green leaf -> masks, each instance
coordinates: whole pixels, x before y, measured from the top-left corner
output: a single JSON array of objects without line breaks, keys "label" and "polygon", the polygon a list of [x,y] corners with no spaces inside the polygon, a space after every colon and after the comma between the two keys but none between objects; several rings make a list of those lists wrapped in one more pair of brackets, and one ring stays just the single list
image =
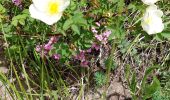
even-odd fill
[{"label": "green leaf", "polygon": [[132,79],[131,78],[130,88],[133,93],[137,92],[136,91],[136,84],[137,86],[136,78],[136,74],[137,73],[133,72]]},{"label": "green leaf", "polygon": [[115,39],[116,35],[115,37],[115,30],[113,29],[108,29],[112,31],[111,34],[110,34],[108,39],[109,41]]},{"label": "green leaf", "polygon": [[78,12],[79,13],[75,13],[75,14],[72,18],[73,22],[78,25],[81,25],[86,26],[87,24],[87,20],[84,18],[82,13]]},{"label": "green leaf", "polygon": [[80,30],[78,26],[73,24],[72,26],[71,24],[71,29],[78,34],[80,34]]},{"label": "green leaf", "polygon": [[6,9],[0,4],[0,11],[1,15],[3,13],[5,13]]},{"label": "green leaf", "polygon": [[69,28],[71,28],[69,27],[73,24],[73,20],[71,19],[67,19],[69,20],[66,20],[63,26],[63,30],[67,30]]},{"label": "green leaf", "polygon": [[170,40],[170,32],[162,32],[161,35],[162,36],[167,39]]},{"label": "green leaf", "polygon": [[25,25],[25,20],[24,19],[20,19],[19,22],[21,25]]},{"label": "green leaf", "polygon": [[130,75],[130,65],[127,65],[125,69],[125,77],[128,83],[129,85],[130,83],[129,77]]},{"label": "green leaf", "polygon": [[160,34],[155,34],[157,35],[153,38],[156,39],[158,41],[162,41],[164,39],[162,35]]},{"label": "green leaf", "polygon": [[18,24],[18,20],[12,20],[12,23],[11,24],[15,26],[19,25]]},{"label": "green leaf", "polygon": [[108,70],[109,66],[111,70],[114,70],[116,67],[112,57],[110,57],[105,61],[105,65]]},{"label": "green leaf", "polygon": [[124,7],[125,5],[124,0],[119,0],[118,5],[118,11],[119,13],[123,12]]},{"label": "green leaf", "polygon": [[145,86],[146,80],[148,75],[152,73],[153,70],[159,68],[158,66],[151,66],[153,67],[148,67],[145,72],[144,77],[143,76],[141,87],[144,88],[145,88]]},{"label": "green leaf", "polygon": [[149,98],[152,97],[153,94],[159,89],[160,89],[160,84],[159,80],[155,77],[153,77],[153,81],[151,85],[146,85],[145,89],[144,87],[144,93],[143,91],[144,95],[144,100]]}]

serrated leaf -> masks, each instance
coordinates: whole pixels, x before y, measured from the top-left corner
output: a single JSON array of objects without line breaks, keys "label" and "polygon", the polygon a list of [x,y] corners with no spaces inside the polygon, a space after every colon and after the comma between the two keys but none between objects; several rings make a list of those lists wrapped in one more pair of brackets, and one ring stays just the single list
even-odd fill
[{"label": "serrated leaf", "polygon": [[63,26],[63,30],[67,30],[69,28],[71,28],[69,27],[73,24],[73,20],[71,19],[67,19],[69,20],[66,20]]},{"label": "serrated leaf", "polygon": [[71,25],[71,29],[78,34],[80,34],[80,30],[78,26],[76,25]]}]

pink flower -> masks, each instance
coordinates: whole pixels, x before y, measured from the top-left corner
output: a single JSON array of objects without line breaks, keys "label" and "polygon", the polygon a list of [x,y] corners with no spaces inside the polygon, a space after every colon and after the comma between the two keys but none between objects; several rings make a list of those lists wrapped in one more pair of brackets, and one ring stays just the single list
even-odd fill
[{"label": "pink flower", "polygon": [[93,48],[97,50],[101,49],[100,48],[100,46],[95,43],[92,44],[92,48]]},{"label": "pink flower", "polygon": [[75,59],[80,60],[85,60],[85,52],[84,51],[80,51],[80,53],[75,56]]},{"label": "pink flower", "polygon": [[108,30],[104,32],[103,35],[103,36],[108,38],[110,35],[111,34],[111,30]]},{"label": "pink flower", "polygon": [[99,27],[100,27],[100,23],[98,22],[94,23]]},{"label": "pink flower", "polygon": [[83,67],[87,67],[89,63],[89,62],[85,60],[86,61],[82,61],[80,65]]},{"label": "pink flower", "polygon": [[102,41],[103,38],[102,35],[95,34],[97,35],[95,35],[96,39],[99,39],[97,40]]},{"label": "pink flower", "polygon": [[52,49],[52,45],[50,44],[45,44],[44,47],[45,50],[50,51]]},{"label": "pink flower", "polygon": [[61,55],[59,54],[54,54],[53,57],[55,60],[59,60],[61,57]]},{"label": "pink flower", "polygon": [[37,51],[35,52],[40,52],[42,50],[42,46],[38,45],[37,45],[35,50]]},{"label": "pink flower", "polygon": [[98,33],[98,31],[94,28],[96,27],[92,27],[91,31],[94,33]]},{"label": "pink flower", "polygon": [[110,36],[111,32],[111,30],[107,30],[101,34],[97,35],[99,34],[95,34],[96,39],[98,40],[104,44],[106,44],[109,36]]},{"label": "pink flower", "polygon": [[19,6],[21,4],[21,0],[12,0],[13,3],[17,6]]},{"label": "pink flower", "polygon": [[49,41],[48,44],[52,44],[51,45],[55,43],[59,40],[59,37],[53,36],[52,36]]},{"label": "pink flower", "polygon": [[92,51],[90,47],[89,49],[86,50],[86,52],[90,53]]}]

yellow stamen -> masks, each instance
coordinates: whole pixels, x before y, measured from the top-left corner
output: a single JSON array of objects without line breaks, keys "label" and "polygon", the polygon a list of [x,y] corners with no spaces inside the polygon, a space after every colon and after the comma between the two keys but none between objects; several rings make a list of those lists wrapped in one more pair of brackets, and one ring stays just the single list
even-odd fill
[{"label": "yellow stamen", "polygon": [[51,15],[55,14],[59,12],[59,3],[57,2],[50,2],[48,8],[49,6],[48,11],[50,15]]},{"label": "yellow stamen", "polygon": [[150,17],[148,18],[144,21],[148,24],[150,24],[152,22],[152,18]]}]

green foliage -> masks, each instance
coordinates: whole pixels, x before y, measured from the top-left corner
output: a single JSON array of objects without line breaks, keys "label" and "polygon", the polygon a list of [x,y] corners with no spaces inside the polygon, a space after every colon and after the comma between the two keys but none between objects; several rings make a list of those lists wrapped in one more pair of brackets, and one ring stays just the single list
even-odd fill
[{"label": "green foliage", "polygon": [[[107,84],[110,74],[111,73],[121,66],[121,62],[124,66],[124,58],[128,56],[135,59],[140,62],[136,56],[140,57],[140,52],[143,52],[143,50],[140,51],[138,47],[134,47],[138,42],[140,47],[144,45],[146,50],[149,48],[148,41],[161,42],[169,42],[170,38],[170,25],[169,12],[170,8],[169,0],[161,0],[157,3],[162,10],[165,11],[164,18],[165,28],[163,32],[155,35],[150,36],[142,30],[140,22],[143,13],[147,5],[143,5],[141,0],[71,0],[69,7],[64,11],[61,19],[55,24],[50,26],[36,19],[31,18],[29,11],[29,7],[33,1],[29,0],[21,0],[21,5],[17,6],[10,0],[0,0],[0,36],[4,42],[3,45],[5,53],[5,59],[7,59],[9,63],[9,73],[5,75],[0,73],[0,79],[9,91],[11,89],[11,95],[17,99],[21,100],[22,99],[34,100],[33,96],[43,99],[49,99],[53,98],[55,99],[67,97],[70,92],[70,83],[79,82],[82,77],[90,76],[91,72],[95,72],[94,77],[88,79],[94,79],[97,86],[102,86]],[[131,68],[129,63],[125,69],[125,76],[133,99],[148,99],[153,98],[153,100],[166,100],[163,96],[169,98],[170,90],[169,92],[170,86],[169,76],[163,74],[164,79],[160,79],[155,76],[150,78],[153,80],[149,84],[147,80],[158,67],[148,67],[146,70],[142,79],[138,80],[138,73]],[[36,51],[36,46],[42,46],[48,43],[51,36],[59,37],[57,42],[52,47],[52,48],[47,55],[43,56],[41,52]],[[106,69],[101,68],[100,64],[98,65],[99,58],[102,55],[100,50],[95,50],[91,47],[94,43],[101,47],[107,46],[108,52],[108,57],[105,62]],[[80,58],[88,60],[88,68],[84,68],[80,67],[82,62],[76,59],[75,56],[82,51],[90,50],[93,52],[87,53],[87,52]],[[102,44],[95,36],[100,35],[106,30],[110,30],[111,34],[108,39],[106,44]],[[59,60],[54,59],[53,54],[60,54],[61,56]],[[12,84],[8,79],[14,78],[17,80]],[[165,68],[162,72],[170,73]],[[92,28],[96,29],[96,33],[92,32]],[[117,62],[118,59],[123,59],[123,61]],[[96,22],[100,23],[100,26],[96,25]],[[160,66],[164,64],[163,60],[161,63]],[[95,68],[100,70],[96,72]],[[15,87],[16,83],[19,88]],[[155,48],[155,52],[157,52],[157,48]],[[81,87],[83,92],[84,87]]]},{"label": "green foliage", "polygon": [[[160,83],[158,79],[154,76],[151,84],[148,84],[147,82],[147,78],[152,72],[154,70],[159,67],[156,66],[148,67],[146,70],[144,75],[140,83],[142,84],[138,86],[137,81],[136,73],[134,72],[132,72],[132,77],[130,81],[129,79],[131,71],[130,70],[130,66],[127,66],[126,71],[125,69],[126,76],[125,74],[126,78],[126,79],[128,82],[130,90],[131,90],[133,99],[136,100],[142,98],[144,100],[151,98],[154,93],[159,90],[160,90]],[[138,93],[140,94],[137,94]]]},{"label": "green foliage", "polygon": [[101,72],[95,72],[94,77],[96,84],[96,85],[100,87],[101,86],[105,85],[107,81],[107,79],[105,73]]},{"label": "green foliage", "polygon": [[170,98],[169,97],[164,95],[160,90],[157,90],[152,96],[152,100],[169,100]]}]

